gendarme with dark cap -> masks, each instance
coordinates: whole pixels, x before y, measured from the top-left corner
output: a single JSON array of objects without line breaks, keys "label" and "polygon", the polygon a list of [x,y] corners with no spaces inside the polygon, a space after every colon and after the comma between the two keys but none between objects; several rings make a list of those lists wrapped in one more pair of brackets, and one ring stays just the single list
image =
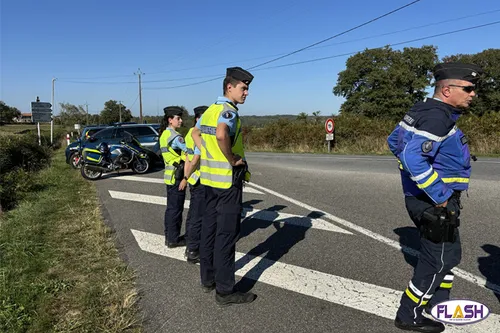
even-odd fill
[{"label": "gendarme with dark cap", "polygon": [[176,106],[168,106],[163,109],[166,116],[170,116],[172,117],[176,115],[182,116],[183,112],[183,111],[180,107]]},{"label": "gendarme with dark cap", "polygon": [[208,106],[197,106],[199,107],[195,107],[194,110],[195,117],[200,117],[208,108]]},{"label": "gendarme with dark cap", "polygon": [[232,68],[227,68],[226,73],[226,77],[231,77],[244,83],[248,85],[251,83],[254,77],[251,73],[245,70],[240,67],[230,67]]},{"label": "gendarme with dark cap", "polygon": [[482,73],[483,73],[482,69],[478,66],[473,64],[469,64],[456,62],[451,62],[449,63],[442,63],[435,66],[434,71],[434,75],[436,82],[447,79],[453,79],[466,81],[470,82],[474,84],[479,80]]}]

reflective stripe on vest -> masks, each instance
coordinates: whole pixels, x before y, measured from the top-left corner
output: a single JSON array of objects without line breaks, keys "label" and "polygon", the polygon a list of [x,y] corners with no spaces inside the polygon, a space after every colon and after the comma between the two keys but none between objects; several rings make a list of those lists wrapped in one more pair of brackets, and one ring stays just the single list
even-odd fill
[{"label": "reflective stripe on vest", "polygon": [[[192,134],[193,128],[191,128],[188,132],[185,138],[186,146],[188,150],[188,153],[189,161],[192,161],[194,157],[195,142],[192,138]],[[192,173],[188,179],[188,183],[192,185],[196,185],[200,177],[199,165]]]},{"label": "reflective stripe on vest", "polygon": [[171,143],[177,136],[181,135],[172,128],[167,127],[161,135],[160,140],[160,147],[165,166],[164,176],[164,180],[165,184],[170,185],[175,184],[175,170],[174,163],[180,163],[184,158],[182,154],[180,155],[171,147]]},{"label": "reflective stripe on vest", "polygon": [[[216,188],[227,189],[232,186],[233,169],[229,162],[223,154],[219,147],[216,137],[216,130],[219,118],[222,112],[229,111],[237,112],[237,109],[228,103],[222,104],[212,104],[204,113],[201,118],[200,127],[202,142],[200,169],[200,182],[204,185]],[[236,133],[233,139],[232,152],[244,158],[244,152],[243,143],[241,135],[241,122],[238,116],[237,121]]]}]

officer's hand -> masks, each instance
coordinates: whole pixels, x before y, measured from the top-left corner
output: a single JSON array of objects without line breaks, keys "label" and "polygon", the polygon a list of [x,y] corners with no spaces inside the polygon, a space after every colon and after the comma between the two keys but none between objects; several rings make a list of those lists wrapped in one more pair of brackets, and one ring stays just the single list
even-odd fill
[{"label": "officer's hand", "polygon": [[446,201],[440,204],[436,205],[436,207],[441,208],[439,207],[445,208],[447,206],[448,202],[448,200],[446,200]]},{"label": "officer's hand", "polygon": [[187,181],[184,179],[183,178],[179,185],[178,189],[180,190],[178,191],[182,191],[186,188],[187,184]]},{"label": "officer's hand", "polygon": [[232,160],[231,164],[233,167],[244,165],[245,163],[242,158],[238,155],[234,155],[233,158],[233,162]]}]

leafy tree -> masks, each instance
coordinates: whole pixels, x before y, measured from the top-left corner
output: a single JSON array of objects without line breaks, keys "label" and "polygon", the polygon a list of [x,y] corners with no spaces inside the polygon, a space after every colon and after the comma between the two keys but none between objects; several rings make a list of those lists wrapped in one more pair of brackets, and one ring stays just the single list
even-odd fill
[{"label": "leafy tree", "polygon": [[302,112],[298,114],[296,118],[298,121],[302,121],[307,122],[307,120],[308,114],[304,112]]},{"label": "leafy tree", "polygon": [[21,114],[21,113],[17,108],[6,105],[4,101],[0,101],[0,122],[2,122],[9,123],[13,121],[13,118],[18,118]]},{"label": "leafy tree", "polygon": [[430,85],[432,77],[432,70],[438,59],[435,46],[424,46],[420,48],[404,48],[403,51],[393,50],[388,46],[383,48],[369,49],[350,57],[346,63],[346,69],[338,74],[337,84],[333,89],[333,94],[346,98],[340,109],[341,113],[364,115],[371,118],[379,117],[389,119],[400,119],[415,102],[423,99],[426,95],[425,88]]},{"label": "leafy tree", "polygon": [[314,116],[314,121],[316,124],[320,123],[321,119],[321,115],[320,117],[321,111],[317,110],[319,111],[316,111],[312,112],[313,118]]},{"label": "leafy tree", "polygon": [[473,114],[481,116],[487,112],[500,112],[500,49],[488,49],[476,54],[460,54],[448,56],[443,58],[443,62],[457,62],[472,63],[478,65],[484,70],[484,74],[478,85],[478,97],[473,100],[473,102],[467,110]]},{"label": "leafy tree", "polygon": [[132,115],[130,110],[126,108],[126,106],[120,103],[115,100],[110,100],[104,103],[104,108],[100,114],[100,123],[107,124],[120,121],[120,111],[121,113],[121,122],[127,122],[132,119]]},{"label": "leafy tree", "polygon": [[86,124],[86,112],[82,105],[77,106],[69,103],[59,103],[59,108],[60,112],[57,118],[57,122],[64,125]]}]

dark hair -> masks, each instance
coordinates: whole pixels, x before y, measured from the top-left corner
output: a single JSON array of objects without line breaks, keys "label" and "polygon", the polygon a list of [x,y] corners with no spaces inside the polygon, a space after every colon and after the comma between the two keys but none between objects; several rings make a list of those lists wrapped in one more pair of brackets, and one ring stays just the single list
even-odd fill
[{"label": "dark hair", "polygon": [[162,119],[161,122],[159,130],[159,133],[160,137],[163,132],[168,126],[168,118],[170,118],[165,115]]},{"label": "dark hair", "polygon": [[234,78],[231,76],[226,76],[223,82],[223,93],[225,96],[227,89],[227,85],[230,84],[234,87],[241,81]]}]

